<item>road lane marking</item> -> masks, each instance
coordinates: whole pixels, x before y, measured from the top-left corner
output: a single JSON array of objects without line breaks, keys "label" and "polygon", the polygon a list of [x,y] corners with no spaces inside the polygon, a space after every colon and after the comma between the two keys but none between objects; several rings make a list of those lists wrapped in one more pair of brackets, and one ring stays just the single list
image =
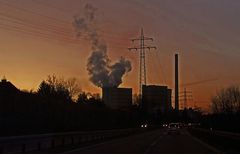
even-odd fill
[{"label": "road lane marking", "polygon": [[144,154],[148,154],[153,147],[157,144],[160,139],[162,139],[162,135],[160,135],[157,139],[153,141],[149,147],[147,149]]},{"label": "road lane marking", "polygon": [[188,132],[187,131],[185,135],[189,136],[190,137],[196,141],[197,142],[204,146],[215,153],[219,154],[223,154],[225,153],[221,151],[210,145],[195,137]]},{"label": "road lane marking", "polygon": [[[117,141],[125,138],[125,137],[121,138],[118,138],[110,140],[109,140],[99,143],[92,145],[87,146],[78,148],[71,150],[60,153],[62,154],[72,154],[72,153],[86,150],[100,146],[105,144],[117,142]],[[147,132],[140,134],[136,134],[131,136],[127,136],[126,138],[136,136],[142,135],[145,134],[153,134],[155,132],[160,130],[156,130],[154,131]]]},{"label": "road lane marking", "polygon": [[62,154],[70,154],[76,152],[78,152],[84,150],[90,149],[98,146],[103,145],[109,142],[107,141],[105,142],[104,142],[92,145],[88,146],[75,149],[61,153]]}]

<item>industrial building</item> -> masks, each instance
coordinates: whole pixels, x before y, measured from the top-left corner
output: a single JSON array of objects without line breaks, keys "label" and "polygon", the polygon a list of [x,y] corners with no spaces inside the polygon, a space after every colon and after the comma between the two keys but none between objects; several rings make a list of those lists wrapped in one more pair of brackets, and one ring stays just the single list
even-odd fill
[{"label": "industrial building", "polygon": [[132,89],[130,88],[125,88],[109,87],[106,87],[102,88],[102,99],[106,106],[112,109],[127,110],[129,110],[132,104]]},{"label": "industrial building", "polygon": [[142,107],[145,112],[149,114],[155,115],[161,113],[165,113],[171,110],[172,108],[171,104],[171,100],[172,90],[167,88],[167,86],[149,85],[143,85],[142,90]]}]

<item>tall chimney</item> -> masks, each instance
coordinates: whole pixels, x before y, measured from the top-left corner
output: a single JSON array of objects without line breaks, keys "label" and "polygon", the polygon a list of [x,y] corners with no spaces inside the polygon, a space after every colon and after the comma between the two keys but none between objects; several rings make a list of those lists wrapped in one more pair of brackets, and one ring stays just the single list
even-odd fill
[{"label": "tall chimney", "polygon": [[175,110],[178,111],[179,109],[179,85],[178,70],[178,54],[175,54]]}]

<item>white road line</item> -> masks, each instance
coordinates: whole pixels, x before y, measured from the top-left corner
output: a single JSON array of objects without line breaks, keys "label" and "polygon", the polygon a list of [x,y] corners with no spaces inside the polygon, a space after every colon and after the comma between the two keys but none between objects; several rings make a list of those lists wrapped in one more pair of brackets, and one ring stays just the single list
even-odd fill
[{"label": "white road line", "polygon": [[162,135],[160,135],[157,139],[153,141],[149,147],[147,149],[144,154],[148,154],[150,151],[158,142],[162,137]]},{"label": "white road line", "polygon": [[186,135],[190,136],[192,138],[197,142],[201,144],[215,153],[219,154],[223,154],[225,153],[221,151],[210,145],[195,137],[190,134],[191,133],[186,132]]},{"label": "white road line", "polygon": [[79,148],[72,150],[61,153],[62,154],[70,154],[74,152],[78,152],[78,151],[90,149],[98,146],[103,145],[110,142],[111,141],[107,141],[105,142],[104,142],[92,145],[84,147]]},{"label": "white road line", "polygon": [[[112,140],[108,140],[104,142],[98,143],[93,145],[85,146],[87,147],[82,147],[75,149],[71,150],[61,153],[62,154],[72,154],[72,153],[80,151],[89,149],[99,146],[109,143],[115,142],[124,138],[125,137],[121,138],[117,138]],[[151,131],[153,132],[147,132],[139,134],[131,135],[133,136],[127,136],[129,137],[141,135],[147,133],[152,133],[156,131]]]}]

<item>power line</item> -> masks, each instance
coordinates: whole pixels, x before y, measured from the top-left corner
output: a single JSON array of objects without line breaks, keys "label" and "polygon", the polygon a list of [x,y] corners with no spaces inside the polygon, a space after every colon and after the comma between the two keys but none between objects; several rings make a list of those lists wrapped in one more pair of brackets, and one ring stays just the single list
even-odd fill
[{"label": "power line", "polygon": [[152,68],[147,70],[151,70],[154,69],[153,74],[153,76],[154,74],[153,79],[151,75],[147,77],[150,79],[147,81],[152,81],[152,83],[154,79],[158,79],[159,75],[158,77],[159,71],[159,70],[155,68],[157,66],[155,58],[151,57],[154,55],[149,55],[149,59],[151,59],[151,64],[150,62],[149,67]]},{"label": "power line", "polygon": [[[10,8],[13,8],[15,10],[22,11],[26,13],[31,13],[29,14],[37,15],[41,17],[44,17],[44,19],[47,19],[56,24],[59,25],[59,23],[66,24],[69,26],[71,26],[71,25],[70,21],[69,24],[67,21],[56,18],[42,14],[37,12],[31,11],[27,9],[19,7],[18,7],[15,5],[10,4],[5,2],[0,1],[0,3],[1,3],[5,5]],[[114,42],[114,44],[121,44],[126,46],[128,44],[126,44],[124,39],[119,39],[120,38],[113,35],[105,33],[99,30],[97,31],[103,34],[101,34],[101,35],[107,38],[111,38],[111,40],[107,42]],[[54,27],[59,29],[60,30],[64,31],[65,33],[65,31],[71,33],[73,32],[65,28],[62,28],[67,26],[65,25],[66,26],[61,27],[57,26],[59,27],[54,26]],[[117,39],[119,40],[117,41],[113,41],[113,39]],[[48,25],[49,28],[49,26],[53,27],[53,26],[54,25]],[[8,16],[10,16],[9,13]],[[45,25],[42,26],[45,27]],[[12,18],[14,18],[13,16]],[[121,40],[123,41],[120,41]]]},{"label": "power line", "polygon": [[[19,25],[23,26],[27,28],[27,27],[36,31],[41,31],[50,32],[55,35],[65,37],[63,38],[67,38],[68,35],[69,34],[63,31],[56,30],[55,28],[51,28],[50,26],[50,28],[46,26],[47,27],[43,27],[43,25],[39,24],[39,25],[26,22],[24,22],[20,20],[16,20],[16,19],[14,20],[10,19],[7,17],[1,17],[1,13],[0,16],[0,18],[3,20],[10,22],[13,24]],[[70,39],[69,37],[68,39]]]},{"label": "power line", "polygon": [[42,39],[46,40],[50,41],[49,40],[53,41],[54,39],[44,34],[39,33],[37,34],[30,31],[28,31],[18,28],[20,27],[11,26],[0,23],[0,28],[3,29],[7,30],[8,31],[20,33],[35,37],[37,36],[38,37]]},{"label": "power line", "polygon": [[61,12],[63,15],[63,12],[69,11],[69,10],[62,8],[54,6],[49,3],[46,3],[46,1],[30,0],[33,2],[37,4],[39,4],[46,7],[55,9],[56,10],[59,12]]},{"label": "power line", "polygon": [[[70,31],[68,32],[63,31],[65,30],[59,30],[53,26],[51,25],[47,25],[39,23],[35,24],[36,23],[31,23],[30,21],[19,18],[13,16],[9,16],[6,14],[0,13],[0,15],[1,21],[5,21],[9,22],[13,23],[11,25],[7,25],[6,22],[3,23],[6,24],[1,26],[8,26],[13,27],[14,25],[14,28],[25,29],[23,30],[34,32],[34,33],[39,34],[39,31],[42,35],[43,33],[44,32],[51,32],[51,34],[47,33],[44,33],[44,35],[53,36],[57,37],[58,39],[61,38],[65,40],[66,40],[66,42],[72,41],[77,43],[77,40],[75,39],[70,38],[70,34],[69,36]],[[119,45],[122,44],[111,40],[107,42],[111,42],[115,45],[113,46],[120,46],[123,48],[126,44]],[[24,28],[27,28],[28,26],[28,29],[27,30]],[[41,32],[42,30],[43,32]]]},{"label": "power line", "polygon": [[4,23],[0,23],[1,24],[1,28],[6,30],[7,28],[8,32],[10,30],[14,31],[21,32],[24,34],[31,34],[32,36],[43,37],[53,40],[57,40],[67,43],[71,43],[78,44],[77,41],[78,40],[73,40],[68,38],[62,37],[60,37],[54,34],[44,33],[46,32],[39,31],[32,29],[31,30],[27,29],[27,30],[18,26],[5,24]]},{"label": "power line", "polygon": [[[19,33],[21,30],[27,31],[21,26],[31,27],[30,28],[32,29],[28,29],[33,36],[33,32],[37,34],[36,36],[39,36],[39,32],[40,30],[45,32],[49,32],[52,34],[48,34],[41,32],[40,31],[41,38],[42,36],[43,35],[47,35],[48,38],[53,36],[58,38],[57,39],[61,38],[61,40],[66,40],[66,42],[72,42],[76,43],[78,41],[77,40],[70,38],[72,37],[68,34],[73,34],[74,31],[72,29],[68,29],[64,28],[67,26],[59,26],[60,25],[65,24],[63,25],[68,24],[69,27],[71,24],[53,17],[47,16],[43,14],[37,12],[31,11],[27,9],[18,7],[15,5],[0,1],[0,3],[1,3],[10,8],[23,12],[28,13],[42,17],[43,17],[52,23],[59,25],[57,26],[53,25],[54,24],[49,24],[49,22],[44,23],[34,22],[28,19],[14,16],[8,13],[9,11],[0,12],[0,15],[4,17],[4,19],[3,20],[14,23],[15,25],[14,27],[12,26],[11,28],[6,28],[8,27],[3,28],[3,26],[9,26],[7,25],[0,26],[4,29],[9,31],[13,29],[13,27],[15,32],[17,28]],[[102,33],[101,35],[109,41],[106,42],[109,42],[113,44],[113,46],[123,47],[127,45],[128,45],[125,41],[125,40],[120,41],[119,37],[109,34],[101,32]],[[116,39],[117,37],[118,41],[113,40],[113,38]],[[20,26],[17,27],[16,25],[22,25],[19,27]],[[41,21],[43,20],[38,20]]]},{"label": "power line", "polygon": [[[154,79],[160,82],[161,83],[162,82],[161,77],[161,72],[160,67],[158,61],[157,63],[158,60],[155,55],[151,54],[149,58],[151,59],[151,63],[147,63],[150,65],[151,69],[152,71],[153,69],[152,74],[154,75]],[[151,74],[149,77],[150,81],[152,81]]]},{"label": "power line", "polygon": [[217,81],[219,79],[217,78],[211,78],[209,79],[201,80],[189,83],[183,84],[181,85],[184,86],[190,86],[199,84],[203,84],[209,82]]},{"label": "power line", "polygon": [[72,33],[72,31],[68,29],[57,26],[50,24],[46,23],[44,24],[37,22],[39,23],[33,22],[32,22],[29,20],[21,18],[5,13],[0,12],[0,15],[7,18],[19,21],[24,23],[25,24],[27,23],[33,25],[41,26],[43,28],[47,28],[45,27],[49,28],[53,28],[52,29],[68,33]]},{"label": "power line", "polygon": [[19,10],[23,12],[30,13],[36,15],[37,15],[44,18],[45,19],[52,20],[58,23],[60,23],[68,25],[70,24],[68,21],[60,19],[54,17],[48,16],[47,15],[32,11],[24,8],[18,7],[16,5],[12,5],[12,4],[1,1],[0,2],[1,3],[4,5],[10,7],[8,8],[13,8],[17,10]]},{"label": "power line", "polygon": [[164,67],[162,67],[162,66],[159,54],[160,53],[156,52],[157,60],[158,58],[157,62],[160,69],[160,71],[163,77],[163,81],[165,85],[167,82],[166,81],[166,77],[164,69]]},{"label": "power line", "polygon": [[[35,37],[42,38],[44,40],[50,41],[48,40],[54,41],[58,40],[66,43],[72,44],[79,45],[79,44],[78,40],[68,40],[61,38],[57,37],[57,38],[56,40],[56,36],[53,36],[46,33],[35,31],[29,30],[29,29],[27,30],[20,27],[19,26],[9,25],[1,23],[0,24],[0,29],[3,29],[9,31],[20,33],[28,35]],[[111,45],[115,48],[121,49],[124,49],[124,46],[123,45],[115,44],[117,43]]]},{"label": "power line", "polygon": [[[106,36],[109,38],[114,39],[123,40],[123,41],[126,39],[121,39],[119,38],[119,34],[113,35],[111,34],[113,33],[112,31],[110,36],[109,34],[111,33],[107,32],[107,33],[103,31],[99,30],[97,31],[101,33],[101,35]],[[45,6],[51,8],[53,8],[60,11],[62,13],[64,10],[61,8],[54,6],[51,5],[50,7],[49,3],[43,3],[43,1],[39,2],[38,0],[32,0],[33,2],[44,5]]]}]

